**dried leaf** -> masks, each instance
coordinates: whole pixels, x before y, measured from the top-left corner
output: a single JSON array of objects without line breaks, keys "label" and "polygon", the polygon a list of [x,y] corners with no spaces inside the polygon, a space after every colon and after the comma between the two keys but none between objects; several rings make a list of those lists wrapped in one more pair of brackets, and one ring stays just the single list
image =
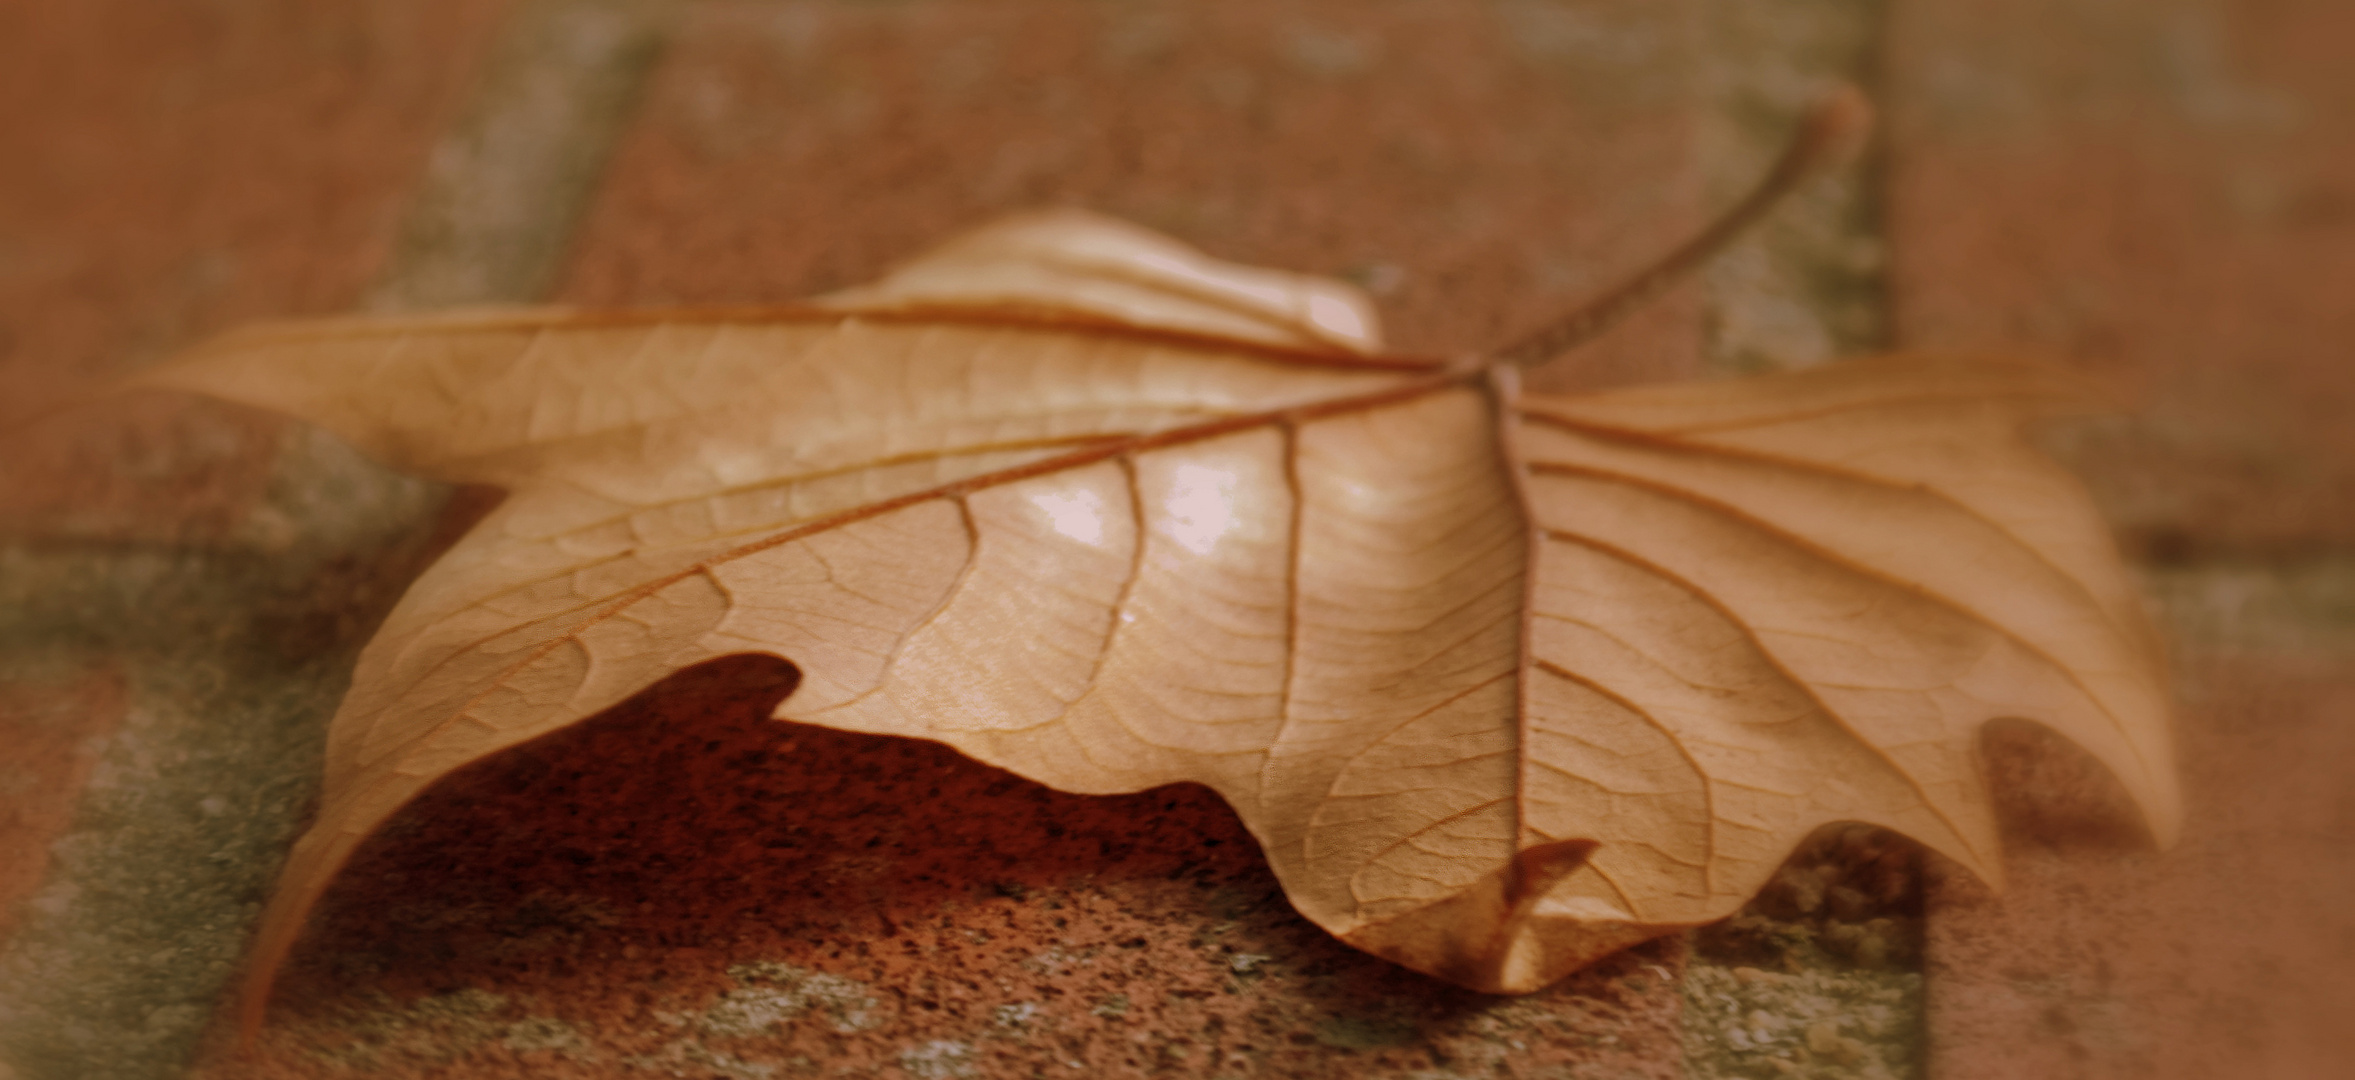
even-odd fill
[{"label": "dried leaf", "polygon": [[927,738],[1065,791],[1116,793],[1193,780],[1221,792],[1252,831],[1298,910],[1350,943],[1479,990],[1527,992],[1624,945],[1729,914],[1759,888],[1800,838],[1828,821],[1887,825],[1994,879],[1998,844],[1974,750],[1982,721],[2015,715],[2048,723],[2115,771],[2165,839],[2178,819],[2158,653],[2098,520],[2070,479],[2027,449],[2016,428],[2085,397],[2058,373],[1986,359],[1885,358],[1766,378],[1574,395],[1520,393],[1513,368],[1383,357],[1370,304],[1345,284],[1220,264],[1153,234],[1081,214],[1053,214],[996,225],[867,287],[788,309],[610,314],[541,309],[269,326],[224,338],[148,379],[320,422],[395,467],[512,494],[410,589],[366,651],[330,734],[324,808],[287,867],[257,947],[258,987],[288,950],[314,900],[364,837],[442,775],[601,711],[676,669],[728,653],[773,653],[802,672],[778,717],[838,729]]}]

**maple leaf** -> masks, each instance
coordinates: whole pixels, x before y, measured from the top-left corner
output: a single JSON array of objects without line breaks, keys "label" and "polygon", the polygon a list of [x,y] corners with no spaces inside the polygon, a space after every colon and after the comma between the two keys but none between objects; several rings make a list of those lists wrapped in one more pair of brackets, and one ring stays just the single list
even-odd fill
[{"label": "maple leaf", "polygon": [[[510,494],[407,592],[366,649],[329,733],[323,810],[293,852],[260,931],[245,1006],[249,1030],[309,908],[357,845],[397,809],[456,768],[587,718],[683,667],[728,654],[771,653],[800,669],[779,719],[930,740],[1065,791],[1113,794],[1191,780],[1218,790],[1251,830],[1296,908],[1349,943],[1479,990],[1526,992],[1630,943],[1729,915],[1764,883],[1799,839],[1834,820],[1894,828],[1995,880],[1998,842],[1974,747],[1987,719],[2032,717],[2074,740],[2119,776],[2164,841],[2178,818],[2158,650],[2098,519],[2073,482],[2020,439],[2022,421],[2080,405],[2084,390],[2061,373],[1993,359],[1885,358],[1749,380],[1562,395],[1522,392],[1513,363],[1383,356],[1371,304],[1346,284],[1222,263],[1136,227],[1069,211],[1014,219],[960,239],[869,286],[781,309],[626,313],[531,309],[271,325],[233,333],[140,380],[303,416],[399,469]],[[1548,352],[1606,320],[1591,316],[1502,355]],[[1658,286],[1654,273],[1594,310],[1609,314]]]}]

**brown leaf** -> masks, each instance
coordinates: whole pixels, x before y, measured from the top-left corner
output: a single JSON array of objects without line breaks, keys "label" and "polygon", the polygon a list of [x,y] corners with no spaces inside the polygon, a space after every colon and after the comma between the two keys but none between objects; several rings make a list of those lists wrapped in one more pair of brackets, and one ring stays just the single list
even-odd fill
[{"label": "brown leaf", "polygon": [[260,934],[250,1009],[341,863],[396,809],[455,768],[588,717],[681,667],[730,653],[774,653],[803,673],[780,719],[930,740],[1066,791],[1113,793],[1196,780],[1221,792],[1256,836],[1298,910],[1350,943],[1480,990],[1526,992],[1632,942],[1729,914],[1763,884],[1796,842],[1826,821],[1865,821],[1899,830],[1994,879],[1998,846],[1974,750],[1982,721],[2034,717],[2082,745],[2121,777],[2164,840],[2178,817],[2157,650],[2097,519],[2072,482],[2021,443],[2016,427],[2084,397],[2059,374],[1995,360],[1885,358],[1760,379],[1563,396],[1520,393],[1513,368],[1381,357],[1370,304],[1342,284],[1226,265],[1130,226],[1063,213],[995,225],[867,287],[788,309],[608,315],[544,309],[271,326],[229,336],[145,380],[305,416],[393,465],[446,481],[500,485],[512,495],[412,587],[367,649],[330,733],[324,810],[296,848]]}]

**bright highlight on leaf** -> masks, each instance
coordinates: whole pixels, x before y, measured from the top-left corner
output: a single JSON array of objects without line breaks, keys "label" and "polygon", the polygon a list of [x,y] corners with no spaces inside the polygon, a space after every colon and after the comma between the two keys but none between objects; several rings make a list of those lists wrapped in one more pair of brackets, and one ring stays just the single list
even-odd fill
[{"label": "bright highlight on leaf", "polygon": [[2118,774],[2164,841],[2178,817],[2158,651],[2098,520],[2071,480],[2025,446],[2017,427],[2083,401],[2080,387],[2051,371],[1982,358],[1881,358],[1768,378],[1571,395],[1523,394],[1512,365],[1451,365],[1380,355],[1372,305],[1347,284],[1225,264],[1131,226],[1069,211],[999,222],[866,286],[790,309],[613,313],[541,309],[265,326],[227,336],[142,380],[282,411],[323,425],[396,467],[511,494],[410,589],[366,650],[329,735],[325,803],[266,912],[246,1001],[249,1026],[313,903],[362,840],[412,797],[460,766],[589,717],[682,667],[732,653],[772,653],[803,673],[778,718],[854,731],[927,738],[1061,790],[1110,794],[1193,780],[1219,791],[1248,825],[1298,910],[1352,944],[1480,990],[1528,992],[1627,944],[1732,913],[1818,825],[1854,820],[1895,828],[1993,879],[2000,855],[1974,746],[1985,720],[2026,716],[2066,734]]}]

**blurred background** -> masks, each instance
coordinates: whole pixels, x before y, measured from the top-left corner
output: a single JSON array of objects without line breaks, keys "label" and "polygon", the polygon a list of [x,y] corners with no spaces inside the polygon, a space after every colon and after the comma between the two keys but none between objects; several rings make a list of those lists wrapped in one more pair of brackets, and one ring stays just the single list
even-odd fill
[{"label": "blurred background", "polygon": [[[2355,9],[2337,0],[706,0],[0,1],[0,1078],[235,1076],[992,1076],[2325,1077],[2355,1057],[2355,793]],[[777,727],[759,719],[788,683],[773,663],[697,670],[567,735],[469,770],[408,813],[345,877],[292,966],[257,1061],[230,1063],[214,1019],[277,861],[315,793],[320,727],[374,621],[483,499],[389,474],[316,431],[229,407],[159,397],[76,405],[104,383],[249,319],[543,300],[597,306],[776,301],[855,283],[954,230],[1011,209],[1078,204],[1150,225],[1226,259],[1344,276],[1376,295],[1398,349],[1451,354],[1497,345],[1614,282],[1739,194],[1775,155],[1804,105],[1840,82],[1864,87],[1883,121],[1868,152],[1643,315],[1537,376],[1554,390],[1781,370],[1893,347],[2042,355],[2114,381],[2131,410],[2046,433],[2110,517],[2175,646],[2192,829],[2179,848],[2153,855],[2119,827],[2106,784],[2062,748],[2001,734],[1987,758],[2011,789],[2012,880],[2001,898],[1870,831],[1828,831],[1733,925],[1656,943],[1526,1000],[1471,996],[1349,952],[1291,914],[1231,814],[1197,789],[1093,800],[1047,792],[930,747]]]}]

